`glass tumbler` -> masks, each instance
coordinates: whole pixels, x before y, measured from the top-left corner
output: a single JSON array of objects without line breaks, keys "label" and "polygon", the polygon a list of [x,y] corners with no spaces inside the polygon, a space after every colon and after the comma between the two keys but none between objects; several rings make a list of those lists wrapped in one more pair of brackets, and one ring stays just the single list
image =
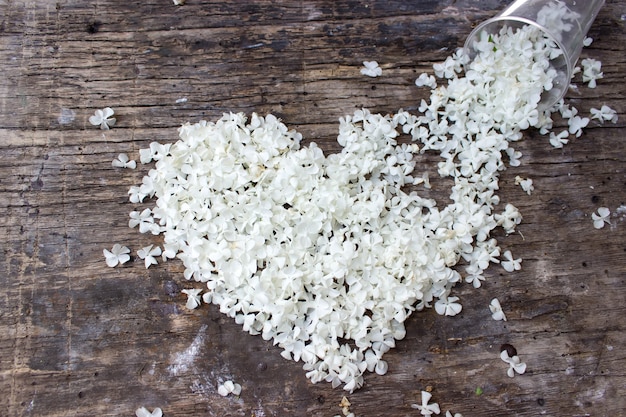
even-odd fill
[{"label": "glass tumbler", "polygon": [[516,0],[507,8],[494,17],[482,23],[471,32],[465,43],[465,50],[472,59],[476,54],[472,47],[474,41],[480,39],[481,33],[496,34],[505,26],[515,29],[530,25],[540,29],[545,35],[553,40],[563,54],[550,62],[557,72],[557,77],[554,81],[553,88],[542,95],[540,105],[545,108],[549,108],[562,98],[568,89],[575,66],[583,47],[583,41],[590,27],[606,0]]}]

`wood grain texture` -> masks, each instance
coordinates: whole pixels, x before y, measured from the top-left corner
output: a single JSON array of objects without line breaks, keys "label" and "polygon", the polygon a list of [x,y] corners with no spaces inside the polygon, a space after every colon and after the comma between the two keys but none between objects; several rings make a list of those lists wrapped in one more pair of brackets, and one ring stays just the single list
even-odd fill
[{"label": "wood grain texture", "polygon": [[[0,416],[132,416],[137,406],[162,407],[166,416],[331,416],[342,413],[338,404],[345,393],[325,383],[310,385],[300,364],[285,361],[271,343],[249,335],[210,305],[190,312],[184,308],[182,265],[175,260],[146,270],[138,258],[114,270],[105,266],[101,250],[119,242],[136,249],[161,240],[128,229],[127,187],[139,183],[146,167],[134,171],[113,169],[110,161],[121,151],[133,156],[152,141],[174,142],[180,123],[216,118],[229,111],[274,113],[330,153],[339,149],[335,140],[338,118],[361,107],[384,113],[416,108],[427,92],[414,87],[413,79],[461,45],[473,26],[509,4],[504,0],[384,1],[189,1],[178,8],[170,0],[124,1],[0,1],[0,171],[0,336]],[[525,217],[517,235],[497,235],[501,245],[524,259],[522,270],[509,275],[496,265],[488,270],[486,283],[478,291],[461,284],[455,291],[465,300],[463,313],[451,319],[429,311],[414,314],[407,322],[407,337],[388,353],[389,371],[386,376],[366,375],[364,389],[348,395],[357,416],[418,416],[412,406],[428,386],[441,408],[471,416],[618,416],[626,409],[626,211],[626,0],[608,0],[591,30],[595,42],[584,54],[602,60],[605,77],[594,91],[582,86],[567,97],[582,113],[606,103],[618,111],[620,122],[602,126],[592,122],[584,135],[558,151],[532,131],[516,147],[523,152],[522,165],[501,174],[501,200],[515,204]],[[529,366],[526,375],[508,379],[498,353],[505,342],[514,345]],[[86,121],[95,108],[113,107],[119,120],[111,131],[97,130]],[[240,399],[216,395],[217,382],[230,377],[244,386]],[[600,205],[612,209],[611,226],[595,231],[590,216]],[[363,60],[377,59],[385,76],[373,80],[358,74]],[[487,305],[498,296],[509,318],[506,323],[492,321]],[[516,175],[534,179],[535,191],[530,198],[513,182]],[[436,176],[436,158],[425,155],[420,167]]]}]

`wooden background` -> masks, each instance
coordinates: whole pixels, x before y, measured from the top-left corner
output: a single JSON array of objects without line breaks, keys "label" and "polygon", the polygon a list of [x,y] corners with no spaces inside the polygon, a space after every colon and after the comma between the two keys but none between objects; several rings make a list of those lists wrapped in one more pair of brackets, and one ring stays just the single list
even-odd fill
[{"label": "wooden background", "polygon": [[[137,406],[162,407],[165,416],[333,416],[342,412],[338,405],[344,392],[325,383],[310,385],[300,364],[281,359],[278,348],[246,333],[212,306],[186,311],[181,263],[173,261],[146,270],[138,258],[117,269],[107,268],[101,250],[119,242],[135,250],[160,239],[128,229],[127,189],[140,182],[147,169],[113,170],[111,160],[122,151],[137,159],[139,150],[153,141],[174,142],[179,124],[217,118],[225,111],[271,112],[329,152],[336,151],[337,118],[364,106],[384,114],[402,108],[414,111],[427,92],[413,86],[414,79],[460,46],[472,27],[508,5],[502,0],[258,1],[189,1],[183,6],[174,6],[171,0],[25,1],[3,0],[0,5],[0,248],[0,416],[133,416]],[[531,131],[517,147],[524,153],[521,166],[502,173],[500,197],[520,208],[524,218],[517,235],[496,234],[502,247],[523,258],[523,270],[510,274],[497,265],[488,270],[488,280],[478,291],[465,284],[455,289],[465,302],[461,316],[446,319],[431,310],[411,316],[406,339],[386,356],[390,368],[386,376],[366,375],[364,389],[347,395],[357,416],[419,416],[410,404],[419,402],[420,391],[428,388],[442,408],[470,416],[620,416],[626,411],[626,238],[626,0],[608,0],[589,33],[596,41],[584,54],[602,61],[605,77],[594,91],[582,85],[567,99],[583,113],[607,103],[619,112],[620,122],[602,126],[592,121],[583,136],[559,150]],[[498,354],[503,343],[513,344],[528,367],[526,374],[510,379]],[[113,106],[119,121],[111,131],[100,131],[86,121],[96,108]],[[222,398],[215,392],[218,381],[230,378],[244,386],[240,398]],[[590,216],[600,205],[611,208],[611,226],[594,230]],[[358,74],[363,60],[377,59],[385,73],[375,80]],[[498,296],[509,319],[506,323],[492,320],[487,305]],[[529,197],[513,182],[516,175],[533,178],[536,191]],[[435,176],[435,160],[426,156],[422,165]]]}]

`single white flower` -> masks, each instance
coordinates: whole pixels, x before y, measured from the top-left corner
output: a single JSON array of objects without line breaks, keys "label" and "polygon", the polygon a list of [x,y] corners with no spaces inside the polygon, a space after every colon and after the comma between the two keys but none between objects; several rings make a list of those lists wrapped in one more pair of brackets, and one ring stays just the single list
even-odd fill
[{"label": "single white flower", "polygon": [[167,156],[170,152],[171,144],[161,144],[157,142],[151,142],[148,148],[142,149],[139,150],[140,158],[140,162],[143,164],[147,164],[154,160],[155,161],[161,160]]},{"label": "single white flower", "polygon": [[508,250],[503,253],[503,260],[501,260],[501,264],[504,269],[508,272],[512,272],[518,270],[522,269],[521,268],[522,259],[520,258],[514,259],[510,250]]},{"label": "single white flower", "polygon": [[129,212],[130,219],[128,224],[130,229],[139,226],[140,233],[146,233],[155,230],[155,225],[153,215],[151,209],[147,208],[140,212],[136,211]]},{"label": "single white flower", "polygon": [[583,82],[587,82],[590,88],[596,88],[596,80],[603,78],[603,74],[601,70],[601,62],[597,60],[590,58],[586,58],[581,61],[582,71],[582,76]]},{"label": "single white flower", "polygon": [[592,217],[594,228],[599,229],[603,228],[605,224],[610,224],[609,215],[610,217],[610,212],[609,208],[605,207],[599,207],[596,213],[592,213]]},{"label": "single white flower", "polygon": [[419,409],[421,415],[426,416],[430,416],[433,414],[440,414],[440,408],[438,403],[429,404],[430,399],[432,398],[432,394],[426,391],[421,391],[421,404],[412,404],[411,407],[415,409]]},{"label": "single white flower", "polygon": [[96,126],[100,126],[100,129],[107,130],[115,124],[116,120],[117,119],[110,117],[114,114],[114,110],[109,107],[102,109],[96,109],[95,114],[89,117],[89,121],[92,125]]},{"label": "single white flower", "polygon": [[158,263],[156,257],[161,255],[162,251],[160,247],[153,247],[153,245],[149,245],[137,251],[137,255],[144,260],[145,268],[149,268],[151,265],[155,265]]},{"label": "single white flower", "polygon": [[191,310],[198,308],[201,304],[201,300],[200,293],[203,291],[200,289],[184,289],[180,291],[188,296],[187,297],[186,308],[187,308]]},{"label": "single white flower", "polygon": [[490,303],[489,307],[492,314],[492,318],[495,320],[499,321],[500,320],[507,321],[505,314],[502,309],[499,301],[497,298],[493,298]]},{"label": "single white flower", "polygon": [[573,134],[577,137],[580,137],[582,133],[582,129],[587,126],[589,122],[589,118],[582,118],[576,115],[568,119],[568,127],[569,133]]},{"label": "single white flower", "polygon": [[363,68],[361,68],[360,73],[367,76],[372,77],[377,77],[382,75],[382,68],[380,68],[378,63],[376,62],[378,61],[363,61]]},{"label": "single white flower", "polygon": [[617,112],[613,109],[606,105],[603,105],[600,109],[592,108],[590,110],[592,117],[590,118],[598,120],[602,123],[609,121],[613,123],[617,123],[618,119]]},{"label": "single white flower", "polygon": [[515,376],[515,373],[521,374],[525,373],[527,367],[526,363],[522,362],[521,361],[518,355],[516,355],[509,357],[507,350],[502,350],[500,356],[505,363],[509,364],[509,368],[507,371],[507,375],[512,378]]},{"label": "single white flower", "polygon": [[162,411],[159,407],[155,408],[152,412],[148,411],[145,407],[141,407],[136,410],[136,417],[162,417],[163,414]]},{"label": "single white flower", "polygon": [[509,164],[512,166],[519,166],[521,163],[520,159],[522,156],[522,152],[518,151],[511,147],[508,147],[505,151],[507,154],[509,158]]},{"label": "single white flower", "polygon": [[422,73],[415,81],[416,86],[420,87],[425,86],[429,87],[429,88],[433,89],[437,87],[437,83],[435,77],[431,75],[425,74],[427,73]]},{"label": "single white flower", "polygon": [[435,309],[438,314],[443,315],[450,316],[454,316],[460,313],[462,309],[462,304],[455,302],[460,299],[457,297],[446,297],[438,300],[435,304]]},{"label": "single white flower", "polygon": [[508,235],[514,232],[517,225],[521,223],[522,219],[521,213],[519,211],[513,204],[507,203],[504,212],[495,214],[494,218],[499,226],[503,228]]},{"label": "single white flower", "polygon": [[561,115],[564,119],[568,119],[578,114],[578,109],[565,103],[564,101],[561,101],[558,110]]},{"label": "single white flower", "polygon": [[585,36],[583,40],[583,46],[585,47],[589,47],[592,43],[593,42],[593,38],[586,36]]},{"label": "single white flower", "polygon": [[532,195],[531,194],[534,189],[533,183],[532,179],[525,179],[519,176],[515,176],[515,184],[521,186],[522,190],[524,190],[528,195]]},{"label": "single white flower", "polygon": [[106,264],[110,267],[114,267],[119,264],[124,264],[130,260],[130,250],[128,247],[118,244],[114,244],[111,251],[104,249],[103,252],[106,260]]},{"label": "single white flower", "polygon": [[142,192],[141,187],[135,186],[131,186],[128,191],[129,197],[129,201],[132,203],[138,203],[143,202],[143,198],[147,197],[147,194]]},{"label": "single white flower", "polygon": [[480,282],[485,280],[485,277],[479,274],[472,274],[465,277],[465,280],[467,283],[471,283],[474,288],[480,288],[482,284],[482,282]]},{"label": "single white flower", "polygon": [[120,153],[117,157],[117,158],[112,161],[112,166],[115,167],[134,169],[136,168],[136,161],[132,160],[131,161],[126,153]]},{"label": "single white flower", "polygon": [[568,130],[564,130],[559,133],[560,134],[555,134],[554,132],[550,132],[550,143],[553,147],[558,148],[563,148],[563,145],[567,144],[570,141],[566,138],[568,138],[569,134]]},{"label": "single white flower", "polygon": [[242,389],[241,385],[233,382],[234,381],[228,380],[218,386],[218,393],[222,396],[227,396],[231,394],[238,396],[240,395]]},{"label": "single white flower", "polygon": [[460,71],[460,62],[452,56],[448,56],[445,61],[441,63],[437,63],[433,64],[433,68],[436,76],[440,78],[444,78],[451,79],[455,76],[456,73]]}]

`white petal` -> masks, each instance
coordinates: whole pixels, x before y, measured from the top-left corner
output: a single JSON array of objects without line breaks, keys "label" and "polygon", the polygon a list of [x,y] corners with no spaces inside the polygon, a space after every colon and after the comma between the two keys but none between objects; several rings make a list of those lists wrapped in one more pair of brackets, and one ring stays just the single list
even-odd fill
[{"label": "white petal", "polygon": [[129,261],[130,259],[130,255],[126,254],[127,253],[123,253],[117,256],[119,264],[123,264]]},{"label": "white petal", "polygon": [[152,413],[150,413],[145,407],[141,407],[136,410],[136,417],[152,417]]},{"label": "white petal", "polygon": [[230,392],[224,385],[219,385],[218,388],[218,394],[225,397],[226,395],[227,397],[230,393]]},{"label": "white petal", "polygon": [[386,374],[388,370],[388,366],[387,362],[383,360],[379,360],[377,364],[376,363],[375,371],[378,375],[382,375]]},{"label": "white petal", "polygon": [[507,321],[506,318],[506,317],[503,311],[497,311],[492,314],[492,318],[497,321]]},{"label": "white petal", "polygon": [[147,269],[152,265],[157,265],[158,263],[158,261],[152,256],[146,256],[144,260],[144,264],[146,269]]},{"label": "white petal", "polygon": [[434,307],[435,307],[436,312],[440,315],[445,315],[447,308],[446,303],[440,300],[436,302]]},{"label": "white petal", "polygon": [[102,110],[102,114],[104,119],[107,119],[114,114],[114,110],[112,108],[108,107],[107,107]]},{"label": "white petal", "polygon": [[103,249],[103,254],[104,254],[107,266],[111,267],[115,267],[118,263],[118,257],[106,249]]},{"label": "white petal", "polygon": [[509,261],[502,261],[501,264],[504,269],[508,272],[513,272],[515,269],[514,263]]},{"label": "white petal", "polygon": [[234,388],[234,384],[233,381],[229,380],[225,382],[223,384],[225,387],[229,392],[233,392]]}]

